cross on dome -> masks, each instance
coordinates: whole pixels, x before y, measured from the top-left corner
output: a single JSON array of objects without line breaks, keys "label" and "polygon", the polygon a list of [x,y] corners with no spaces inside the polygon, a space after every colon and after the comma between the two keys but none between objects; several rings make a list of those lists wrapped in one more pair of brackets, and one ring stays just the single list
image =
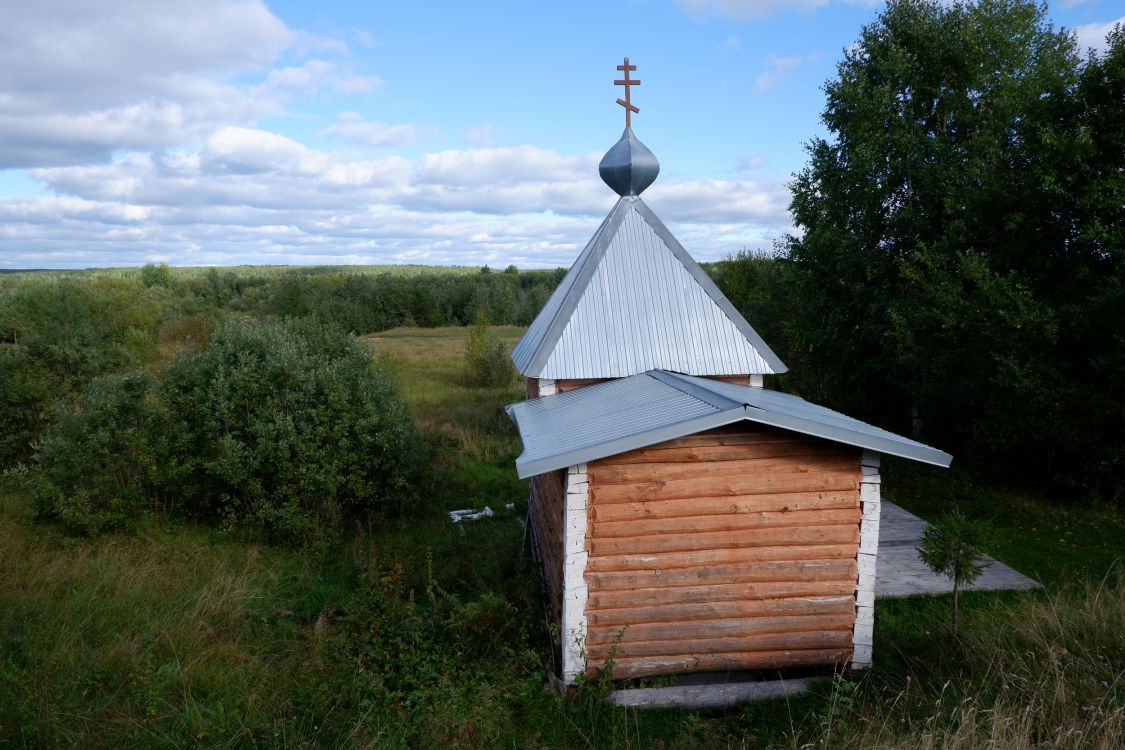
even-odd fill
[{"label": "cross on dome", "polygon": [[617,103],[625,108],[626,120],[626,127],[631,127],[631,113],[639,113],[639,109],[631,103],[630,88],[632,86],[641,84],[641,80],[630,80],[629,73],[636,70],[636,65],[629,65],[629,58],[625,56],[623,64],[617,66],[617,71],[623,71],[624,75],[623,79],[614,80],[614,84],[624,86],[625,92],[625,99],[617,98]]}]

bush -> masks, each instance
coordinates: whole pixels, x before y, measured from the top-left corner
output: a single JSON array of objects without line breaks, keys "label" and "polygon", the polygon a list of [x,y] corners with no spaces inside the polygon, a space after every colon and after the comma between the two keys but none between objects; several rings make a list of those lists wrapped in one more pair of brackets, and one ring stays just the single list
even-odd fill
[{"label": "bush", "polygon": [[175,480],[187,507],[200,517],[259,526],[276,540],[310,541],[336,525],[341,517],[403,501],[409,492],[419,446],[411,415],[388,377],[375,369],[370,354],[350,336],[312,322],[292,322],[282,325],[232,321],[217,328],[206,351],[182,351],[170,364],[160,391],[172,422],[171,445]]},{"label": "bush", "polygon": [[141,371],[97,379],[90,386],[83,409],[65,416],[43,440],[36,456],[36,471],[30,484],[32,498],[39,516],[58,519],[75,530],[89,534],[134,525],[151,507],[159,485],[160,437],[164,431],[164,418],[151,397],[153,380],[146,372]]},{"label": "bush", "polygon": [[516,373],[505,344],[490,331],[490,325],[487,315],[481,310],[476,313],[470,333],[470,339],[466,357],[467,371],[467,378],[472,385],[492,387],[497,387],[509,384],[514,380]]}]

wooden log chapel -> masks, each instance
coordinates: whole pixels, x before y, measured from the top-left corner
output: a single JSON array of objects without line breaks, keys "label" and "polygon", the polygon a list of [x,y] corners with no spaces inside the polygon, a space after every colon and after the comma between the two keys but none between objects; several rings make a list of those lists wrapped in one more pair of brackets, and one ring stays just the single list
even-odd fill
[{"label": "wooden log chapel", "polygon": [[875,573],[880,517],[880,455],[887,454],[945,467],[952,461],[948,454],[764,386],[764,377],[787,369],[639,196],[658,177],[658,161],[631,131],[631,66],[625,58],[624,71],[626,130],[600,163],[600,176],[620,197],[511,355],[527,384],[527,400],[507,408],[524,444],[516,465],[520,477],[531,479],[530,527],[558,634],[561,678],[567,682],[601,667],[613,651],[615,678],[838,665],[862,668],[871,663]]}]

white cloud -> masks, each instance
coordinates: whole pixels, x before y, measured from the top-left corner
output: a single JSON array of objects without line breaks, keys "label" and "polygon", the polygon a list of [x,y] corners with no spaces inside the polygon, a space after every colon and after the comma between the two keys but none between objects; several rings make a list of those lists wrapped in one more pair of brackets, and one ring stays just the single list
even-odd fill
[{"label": "white cloud", "polygon": [[766,163],[766,158],[761,154],[753,154],[742,159],[737,162],[735,168],[738,171],[748,171],[762,168]]},{"label": "white cloud", "polygon": [[768,68],[756,78],[753,87],[753,91],[758,94],[766,93],[777,88],[792,76],[803,60],[801,56],[780,57],[771,53],[767,59]]},{"label": "white cloud", "polygon": [[507,128],[490,124],[470,127],[463,130],[461,134],[462,140],[471,145],[476,146],[489,146],[497,136],[507,132]]},{"label": "white cloud", "polygon": [[716,52],[721,55],[741,54],[742,50],[742,44],[740,39],[735,36],[728,36],[721,45],[716,46]]},{"label": "white cloud", "polygon": [[[197,0],[185,3],[155,3],[144,0],[39,0],[8,4],[0,34],[0,168],[77,164],[108,160],[116,151],[159,148],[197,140],[220,125],[245,125],[281,111],[288,96],[326,86],[342,93],[369,93],[379,81],[322,58],[270,70],[284,52],[347,52],[342,43],[289,29],[258,0]],[[258,84],[245,81],[259,75]]]},{"label": "white cloud", "polygon": [[1078,26],[1073,29],[1077,39],[1079,49],[1083,54],[1092,47],[1102,53],[1107,50],[1106,37],[1117,24],[1125,25],[1125,15],[1114,20],[1098,23],[1092,23]]},{"label": "white cloud", "polygon": [[[86,266],[140,264],[157,256],[179,265],[219,263],[368,263],[411,262],[548,266],[569,265],[616,198],[596,177],[597,153],[569,155],[531,146],[445,150],[410,159],[396,156],[357,160],[353,153],[316,150],[274,133],[243,127],[224,127],[211,134],[199,150],[126,154],[107,164],[31,169],[30,174],[56,195],[48,197],[0,199],[0,246],[13,249],[0,254],[0,267]],[[699,259],[716,259],[748,245],[768,246],[768,239],[789,229],[788,193],[781,177],[754,180],[657,182],[644,196]]]},{"label": "white cloud", "polygon": [[352,112],[343,112],[338,115],[336,123],[321,131],[320,135],[334,136],[359,145],[382,147],[409,146],[419,141],[423,134],[423,129],[413,124],[388,124],[377,122],[364,121],[360,114]]}]

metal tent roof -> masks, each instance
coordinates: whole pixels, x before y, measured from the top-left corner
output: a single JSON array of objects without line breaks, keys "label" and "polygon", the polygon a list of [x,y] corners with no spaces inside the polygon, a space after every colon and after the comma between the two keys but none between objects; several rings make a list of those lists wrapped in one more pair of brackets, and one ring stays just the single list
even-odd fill
[{"label": "metal tent roof", "polygon": [[768,425],[946,468],[952,462],[952,455],[806,401],[794,395],[748,386],[741,386],[657,369],[565,393],[514,404],[506,408],[519,431],[524,450],[516,462],[518,474],[522,478],[621,453],[743,420]]},{"label": "metal tent roof", "polygon": [[511,355],[519,371],[527,377],[572,379],[625,377],[659,368],[698,375],[782,373],[786,367],[639,196],[627,195],[620,198]]}]

